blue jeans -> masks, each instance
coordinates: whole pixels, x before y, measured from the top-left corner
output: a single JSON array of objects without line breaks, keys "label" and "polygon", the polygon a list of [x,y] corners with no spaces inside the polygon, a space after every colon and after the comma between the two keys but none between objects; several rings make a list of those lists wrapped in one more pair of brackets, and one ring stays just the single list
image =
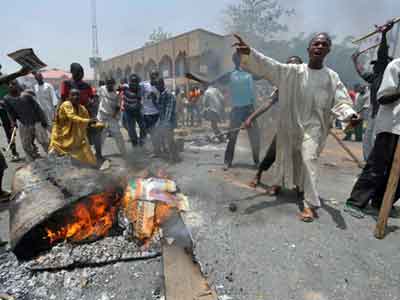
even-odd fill
[{"label": "blue jeans", "polygon": [[[123,114],[123,123],[125,128],[127,129],[129,137],[133,146],[135,146],[139,144],[141,145],[144,143],[146,135],[146,129],[142,113],[138,110],[139,111],[124,111]],[[136,122],[138,125],[140,130],[140,134],[139,139],[136,132]]]},{"label": "blue jeans", "polygon": [[[234,107],[231,112],[230,129],[234,129],[239,128],[254,111],[254,106],[252,105],[241,107]],[[253,158],[254,163],[259,164],[260,140],[260,133],[258,124],[255,120],[251,127],[247,130],[250,142]],[[234,157],[235,148],[239,131],[229,133],[229,141],[225,153],[225,164],[230,165],[232,164]]]}]

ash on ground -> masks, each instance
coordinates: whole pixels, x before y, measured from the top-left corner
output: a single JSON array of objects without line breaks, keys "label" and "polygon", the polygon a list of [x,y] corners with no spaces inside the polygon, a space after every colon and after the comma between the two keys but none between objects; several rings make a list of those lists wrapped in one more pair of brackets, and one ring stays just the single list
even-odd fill
[{"label": "ash on ground", "polygon": [[160,247],[158,242],[143,250],[134,243],[126,240],[122,237],[109,237],[90,244],[74,245],[64,243],[57,246],[47,253],[31,261],[20,263],[12,253],[3,251],[0,255],[0,294],[7,294],[17,299],[29,300],[34,299],[63,299],[67,300],[84,299],[99,299],[103,300],[112,299],[120,300],[131,299],[158,299],[159,292],[162,286],[162,268],[160,254]]}]

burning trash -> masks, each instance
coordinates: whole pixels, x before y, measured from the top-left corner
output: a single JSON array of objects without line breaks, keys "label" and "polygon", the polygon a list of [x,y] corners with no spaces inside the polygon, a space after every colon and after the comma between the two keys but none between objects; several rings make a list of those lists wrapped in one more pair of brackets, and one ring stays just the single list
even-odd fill
[{"label": "burning trash", "polygon": [[175,182],[166,178],[156,177],[140,178],[128,180],[127,174],[112,175],[93,169],[77,168],[66,158],[37,161],[19,170],[14,179],[15,200],[10,210],[11,247],[19,259],[30,259],[62,242],[67,242],[78,244],[93,242],[105,237],[123,234],[128,240],[141,242],[139,244],[149,245],[156,238],[162,236],[162,224],[177,212],[187,209],[187,199],[179,190]]},{"label": "burning trash", "polygon": [[145,179],[138,179],[129,181],[125,191],[122,203],[121,216],[120,220],[125,230],[125,234],[143,242],[147,242],[156,235],[160,233],[160,227],[171,215],[174,208],[181,211],[187,209],[187,199],[183,194],[179,193],[175,182],[169,179],[155,178],[149,178]]}]

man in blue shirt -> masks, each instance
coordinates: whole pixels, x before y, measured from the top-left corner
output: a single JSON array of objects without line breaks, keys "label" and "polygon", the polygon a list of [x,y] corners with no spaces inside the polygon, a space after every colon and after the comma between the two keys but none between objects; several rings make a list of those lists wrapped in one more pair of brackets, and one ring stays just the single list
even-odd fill
[{"label": "man in blue shirt", "polygon": [[[215,81],[227,85],[229,89],[232,103],[232,109],[230,119],[230,128],[233,129],[240,128],[241,126],[254,111],[254,106],[256,99],[254,89],[254,84],[253,75],[244,71],[240,67],[240,56],[236,53],[231,57],[236,68],[231,72],[226,74]],[[253,156],[253,161],[257,167],[259,164],[260,140],[260,133],[258,125],[256,121],[254,121],[251,127],[247,128],[248,133]],[[225,153],[225,170],[229,169],[232,165],[234,157],[235,147],[239,131],[235,131],[230,133],[228,138],[229,140]]]}]

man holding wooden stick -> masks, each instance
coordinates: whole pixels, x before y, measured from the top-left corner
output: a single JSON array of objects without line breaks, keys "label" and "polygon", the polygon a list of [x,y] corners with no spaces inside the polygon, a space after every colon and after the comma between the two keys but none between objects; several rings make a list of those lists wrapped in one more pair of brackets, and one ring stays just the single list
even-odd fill
[{"label": "man holding wooden stick", "polygon": [[[370,200],[372,200],[371,205],[373,209],[380,209],[387,184],[400,134],[400,57],[391,62],[385,71],[381,86],[377,95],[378,101],[381,105],[376,118],[376,132],[377,134],[375,143],[366,165],[362,173],[358,179],[352,191],[350,199],[347,200],[345,210],[351,215],[357,218],[364,218],[365,210]],[[400,189],[398,186],[394,201],[395,203],[400,197]],[[393,207],[390,215],[398,218],[399,214]]]}]

